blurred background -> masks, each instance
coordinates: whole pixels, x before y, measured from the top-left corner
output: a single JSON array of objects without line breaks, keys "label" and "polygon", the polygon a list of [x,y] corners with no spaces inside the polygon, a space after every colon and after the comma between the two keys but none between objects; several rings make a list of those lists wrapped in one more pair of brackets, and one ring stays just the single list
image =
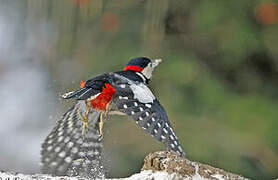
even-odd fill
[{"label": "blurred background", "polygon": [[[270,179],[278,176],[278,10],[278,2],[267,0],[200,1],[192,0],[141,0],[135,1],[123,0],[0,0],[0,96],[1,100],[0,117],[0,169],[28,173],[39,173],[40,147],[43,140],[63,113],[73,102],[61,100],[60,95],[70,90],[78,88],[80,80],[85,80],[104,72],[121,70],[131,57],[142,56],[163,59],[163,63],[156,69],[151,85],[153,91],[167,111],[173,126],[188,156],[192,160],[201,162],[255,179]],[[163,146],[137,128],[131,119],[120,117],[110,117],[106,123],[104,137],[109,176],[114,177],[125,177],[139,171],[142,165],[144,156],[153,151],[162,150]]]}]

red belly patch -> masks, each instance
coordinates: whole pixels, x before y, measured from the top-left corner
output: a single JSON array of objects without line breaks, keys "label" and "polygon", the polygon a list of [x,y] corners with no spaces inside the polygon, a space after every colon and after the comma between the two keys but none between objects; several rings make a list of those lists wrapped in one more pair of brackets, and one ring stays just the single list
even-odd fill
[{"label": "red belly patch", "polygon": [[94,109],[101,110],[105,110],[107,105],[111,100],[114,93],[115,93],[115,89],[109,84],[107,83],[106,82],[105,87],[102,87],[102,91],[96,98],[91,100],[91,104]]}]

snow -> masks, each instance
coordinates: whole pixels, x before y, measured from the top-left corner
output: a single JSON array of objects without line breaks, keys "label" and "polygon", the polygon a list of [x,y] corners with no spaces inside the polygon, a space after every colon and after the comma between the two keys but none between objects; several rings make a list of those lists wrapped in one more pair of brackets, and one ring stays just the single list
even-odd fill
[{"label": "snow", "polygon": [[177,179],[181,179],[182,177],[177,174],[169,174],[166,172],[160,171],[154,172],[150,170],[147,170],[143,171],[139,173],[138,173],[126,178],[122,178],[122,180],[143,180],[141,179],[148,180],[162,180]]},{"label": "snow", "polygon": [[[141,179],[148,180],[164,180],[175,179],[179,179],[182,178],[178,175],[176,174],[169,174],[166,172],[154,172],[150,170],[146,170],[126,178],[120,178],[110,179],[113,180],[143,180]],[[8,173],[0,172],[0,180],[10,179],[19,180],[27,180],[31,179],[44,180],[55,180],[59,179],[70,180],[79,180],[83,179],[85,180],[85,178],[69,177],[62,176],[58,177],[54,177],[49,175],[40,174],[34,175],[26,175],[22,174]]]},{"label": "snow", "polygon": [[222,174],[213,174],[215,175],[210,175],[213,177],[219,180],[225,180],[225,179]]}]

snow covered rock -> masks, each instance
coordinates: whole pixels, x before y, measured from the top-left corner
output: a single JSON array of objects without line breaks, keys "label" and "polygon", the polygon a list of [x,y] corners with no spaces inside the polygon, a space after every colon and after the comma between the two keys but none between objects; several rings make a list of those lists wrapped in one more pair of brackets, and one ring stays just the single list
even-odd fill
[{"label": "snow covered rock", "polygon": [[193,162],[185,158],[174,152],[163,151],[159,151],[159,152],[152,153],[145,157],[143,166],[142,171],[147,170],[152,170],[155,172],[159,171],[160,172],[166,172],[169,174],[174,174],[178,175],[172,178],[173,179],[178,179],[199,180],[205,180],[209,179],[218,180],[243,180],[248,179],[239,175],[227,172],[221,169],[212,167],[212,166],[207,165],[196,162]]}]

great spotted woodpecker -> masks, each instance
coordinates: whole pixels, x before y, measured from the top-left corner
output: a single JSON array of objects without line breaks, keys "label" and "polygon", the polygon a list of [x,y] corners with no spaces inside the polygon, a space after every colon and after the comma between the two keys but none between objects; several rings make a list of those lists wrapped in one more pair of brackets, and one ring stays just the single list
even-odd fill
[{"label": "great spotted woodpecker", "polygon": [[58,175],[80,175],[92,177],[103,177],[103,167],[101,163],[102,141],[102,133],[103,121],[106,116],[110,114],[115,114],[128,115],[136,122],[139,127],[143,129],[157,140],[165,143],[168,150],[172,150],[185,156],[185,154],[169,121],[166,112],[149,88],[148,85],[154,69],[162,61],[159,59],[151,60],[145,57],[140,57],[131,59],[123,71],[102,74],[85,82],[82,81],[78,90],[67,93],[62,96],[65,99],[76,99],[77,103],[72,108],[67,111],[46,139],[42,146],[42,172]]}]

